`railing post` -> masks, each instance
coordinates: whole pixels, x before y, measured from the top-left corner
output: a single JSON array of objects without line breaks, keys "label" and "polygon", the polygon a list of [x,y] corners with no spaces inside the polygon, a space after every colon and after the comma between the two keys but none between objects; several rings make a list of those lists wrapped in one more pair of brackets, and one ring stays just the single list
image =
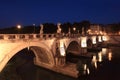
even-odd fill
[{"label": "railing post", "polygon": [[20,39],[20,35],[16,34],[15,37],[15,39]]},{"label": "railing post", "polygon": [[35,39],[36,38],[36,34],[33,34],[33,38]]},{"label": "railing post", "polygon": [[46,39],[49,38],[49,34],[48,33],[45,37]]},{"label": "railing post", "polygon": [[4,40],[8,40],[8,37],[10,36],[6,35],[2,35],[4,36]]},{"label": "railing post", "polygon": [[40,34],[40,38],[43,38],[43,34]]},{"label": "railing post", "polygon": [[25,39],[29,39],[29,35],[25,35]]}]

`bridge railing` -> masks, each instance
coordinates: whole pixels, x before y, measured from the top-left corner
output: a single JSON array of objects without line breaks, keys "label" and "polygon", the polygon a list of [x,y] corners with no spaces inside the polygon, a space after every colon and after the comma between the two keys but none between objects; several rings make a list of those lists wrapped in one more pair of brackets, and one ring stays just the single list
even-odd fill
[{"label": "bridge railing", "polygon": [[[91,35],[81,35],[81,34],[0,34],[0,40],[16,40],[16,39],[39,39],[40,38],[40,39],[48,39],[48,38],[64,38],[64,37],[74,38],[74,37],[80,37],[80,36],[91,36]],[[92,36],[93,36],[93,35]]]},{"label": "bridge railing", "polygon": [[57,35],[55,34],[41,34],[43,35],[37,34],[0,34],[0,40],[8,40],[21,39],[35,39],[40,38],[44,39],[57,37]]}]

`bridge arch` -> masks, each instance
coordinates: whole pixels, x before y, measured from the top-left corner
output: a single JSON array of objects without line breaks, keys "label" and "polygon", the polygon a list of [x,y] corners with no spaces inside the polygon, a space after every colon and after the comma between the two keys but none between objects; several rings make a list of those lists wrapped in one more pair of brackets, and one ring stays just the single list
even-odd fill
[{"label": "bridge arch", "polygon": [[67,54],[70,53],[74,54],[75,55],[79,55],[81,50],[80,45],[78,42],[79,41],[71,41],[68,46],[66,50]]},{"label": "bridge arch", "polygon": [[92,48],[93,46],[92,40],[91,39],[87,39],[87,46],[88,48]]},{"label": "bridge arch", "polygon": [[[51,52],[49,51],[51,50],[48,50],[45,48],[38,46],[31,46],[30,49],[31,50],[33,51],[36,57],[35,58],[35,64],[39,65],[39,64],[43,63],[41,64],[45,64],[49,66],[52,65],[50,66],[54,65],[54,58]],[[37,60],[37,64],[36,62]]]},{"label": "bridge arch", "polygon": [[[29,45],[29,49],[33,51],[35,55],[35,56],[34,60],[38,62],[39,63],[34,63],[38,65],[40,64],[44,65],[43,64],[46,66],[47,65],[49,67],[53,67],[55,63],[54,61],[54,57],[49,47],[46,45],[42,43],[37,44],[39,43],[34,44],[36,43],[32,43]],[[18,44],[14,46],[11,47],[11,51],[10,49],[8,53],[6,53],[6,54],[2,60],[0,62],[1,66],[0,64],[0,71],[2,71],[2,70],[9,60],[16,54],[22,50],[26,48],[28,48],[28,44],[22,43],[23,44]],[[45,59],[45,61],[43,57],[47,58]],[[39,46],[36,46],[37,45]]]}]

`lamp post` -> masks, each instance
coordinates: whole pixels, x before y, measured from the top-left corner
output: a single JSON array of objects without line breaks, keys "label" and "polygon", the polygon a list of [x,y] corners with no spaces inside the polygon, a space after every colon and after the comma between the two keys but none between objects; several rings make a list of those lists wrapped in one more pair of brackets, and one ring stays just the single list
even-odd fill
[{"label": "lamp post", "polygon": [[73,33],[75,34],[76,29],[77,28],[73,27]]},{"label": "lamp post", "polygon": [[34,30],[33,28],[33,33],[35,33],[35,24],[33,24]]},{"label": "lamp post", "polygon": [[20,33],[21,25],[17,25],[18,33],[19,34]]},{"label": "lamp post", "polygon": [[61,34],[61,30],[62,30],[60,26],[61,26],[61,23],[58,23],[57,26],[58,30],[57,28],[57,34]]},{"label": "lamp post", "polygon": [[76,31],[76,28],[74,26],[73,31]]}]

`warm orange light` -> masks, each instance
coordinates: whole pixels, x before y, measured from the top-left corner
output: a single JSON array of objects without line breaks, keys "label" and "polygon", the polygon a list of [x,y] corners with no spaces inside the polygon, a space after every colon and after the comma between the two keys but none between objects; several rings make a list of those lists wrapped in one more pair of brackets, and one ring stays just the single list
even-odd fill
[{"label": "warm orange light", "polygon": [[102,48],[102,53],[103,55],[107,54],[107,48]]},{"label": "warm orange light", "polygon": [[61,56],[65,56],[65,51],[64,44],[63,40],[60,40],[60,52]]},{"label": "warm orange light", "polygon": [[87,42],[86,44],[87,38],[88,37],[82,37],[81,40],[81,47],[83,48],[87,47]]},{"label": "warm orange light", "polygon": [[76,31],[76,28],[74,26],[73,31]]},{"label": "warm orange light", "polygon": [[102,42],[102,37],[100,36],[98,36],[98,41],[101,42]]},{"label": "warm orange light", "polygon": [[95,34],[98,34],[98,31],[95,31]]},{"label": "warm orange light", "polygon": [[87,32],[89,34],[91,34],[91,30],[89,28]]},{"label": "warm orange light", "polygon": [[95,54],[92,59],[93,65],[94,63],[95,68],[97,68],[97,60]]},{"label": "warm orange light", "polygon": [[97,60],[95,54],[92,59],[92,62],[96,62]]},{"label": "warm orange light", "polygon": [[91,69],[87,68],[87,73],[90,74],[90,70]]},{"label": "warm orange light", "polygon": [[110,38],[106,35],[102,36],[102,38],[103,41],[108,41],[109,39]]},{"label": "warm orange light", "polygon": [[20,29],[21,29],[21,25],[18,25],[17,28]]},{"label": "warm orange light", "polygon": [[101,30],[100,32],[101,36],[103,33]]},{"label": "warm orange light", "polygon": [[84,70],[87,70],[87,64],[84,64]]},{"label": "warm orange light", "polygon": [[96,36],[93,36],[92,39],[92,43],[95,44],[96,44]]},{"label": "warm orange light", "polygon": [[112,52],[109,52],[108,55],[108,60],[111,61],[112,59]]},{"label": "warm orange light", "polygon": [[98,61],[101,62],[102,62],[102,53],[100,51],[98,54]]}]

